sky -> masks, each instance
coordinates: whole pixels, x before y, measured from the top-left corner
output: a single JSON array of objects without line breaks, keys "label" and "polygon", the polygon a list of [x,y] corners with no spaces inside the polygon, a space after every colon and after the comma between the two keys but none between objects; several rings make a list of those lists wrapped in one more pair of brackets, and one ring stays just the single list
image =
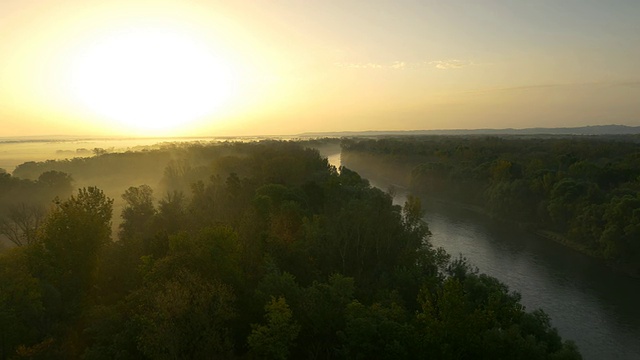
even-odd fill
[{"label": "sky", "polygon": [[325,0],[183,1],[145,0],[0,0],[0,137],[60,135],[183,136],[293,135],[306,132],[341,131],[558,127],[608,124],[640,126],[640,0],[547,0],[525,1],[508,0],[388,1]]}]

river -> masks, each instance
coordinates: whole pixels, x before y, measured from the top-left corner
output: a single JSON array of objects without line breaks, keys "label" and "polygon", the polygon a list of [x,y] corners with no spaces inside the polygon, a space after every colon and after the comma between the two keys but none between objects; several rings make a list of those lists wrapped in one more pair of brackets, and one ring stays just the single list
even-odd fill
[{"label": "river", "polygon": [[[432,233],[431,242],[437,247],[441,247],[454,257],[461,254],[482,272],[497,278],[522,295],[522,302],[528,310],[541,308],[551,317],[552,325],[557,328],[562,337],[574,341],[585,359],[640,359],[640,281],[612,271],[601,263],[552,241],[531,234],[515,227],[493,221],[485,216],[451,204],[432,201],[423,201],[426,212],[425,219]],[[366,174],[370,183],[384,190],[389,189],[389,182],[379,175]],[[407,193],[396,187],[395,203],[402,204]],[[341,161],[339,153],[328,157],[331,164],[339,166]],[[367,172],[350,165],[350,169],[362,173]]]}]

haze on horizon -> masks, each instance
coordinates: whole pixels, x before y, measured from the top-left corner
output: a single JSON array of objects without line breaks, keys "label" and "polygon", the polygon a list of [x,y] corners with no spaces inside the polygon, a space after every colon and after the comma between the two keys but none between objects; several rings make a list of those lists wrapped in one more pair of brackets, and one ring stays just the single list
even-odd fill
[{"label": "haze on horizon", "polygon": [[306,132],[335,131],[552,127],[606,124],[640,125],[640,2],[632,0],[602,1],[510,1],[506,0],[340,1],[185,1],[3,0],[0,7],[0,137],[50,135],[149,135],[182,136],[282,135]]}]

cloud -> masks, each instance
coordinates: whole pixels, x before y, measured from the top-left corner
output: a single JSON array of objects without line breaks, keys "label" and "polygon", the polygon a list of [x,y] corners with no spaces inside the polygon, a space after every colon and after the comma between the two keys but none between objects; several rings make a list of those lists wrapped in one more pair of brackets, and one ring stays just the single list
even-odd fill
[{"label": "cloud", "polygon": [[475,65],[474,62],[462,60],[453,59],[449,60],[442,60],[430,61],[426,64],[433,66],[438,69],[445,70],[459,69],[465,67]]},{"label": "cloud", "polygon": [[401,69],[405,67],[406,65],[407,64],[403,61],[395,61],[391,66],[391,68],[397,69]]},{"label": "cloud", "polygon": [[378,69],[383,68],[383,65],[374,63],[352,63],[338,62],[340,63],[335,63],[336,66],[341,67],[347,68],[366,69]]},{"label": "cloud", "polygon": [[335,65],[339,67],[359,69],[390,69],[395,70],[410,69],[429,68],[434,67],[438,69],[445,70],[459,69],[465,67],[479,65],[473,62],[465,60],[452,59],[450,60],[440,60],[416,62],[408,62],[400,60],[389,63],[377,63],[373,62],[363,63],[357,63],[343,62],[335,63]]},{"label": "cloud", "polygon": [[395,61],[392,63],[383,64],[379,63],[347,63],[343,62],[339,63],[335,63],[336,66],[340,67],[360,69],[393,69],[398,70],[403,69],[407,67],[407,63],[403,61]]}]

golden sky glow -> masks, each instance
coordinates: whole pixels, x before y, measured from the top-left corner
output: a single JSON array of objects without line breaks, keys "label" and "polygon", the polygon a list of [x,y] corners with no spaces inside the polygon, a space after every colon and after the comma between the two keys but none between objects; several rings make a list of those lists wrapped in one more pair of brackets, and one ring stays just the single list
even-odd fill
[{"label": "golden sky glow", "polygon": [[235,72],[232,65],[203,44],[195,42],[189,34],[181,34],[175,29],[160,27],[147,27],[119,30],[80,49],[72,57],[70,73],[69,91],[77,101],[89,110],[136,132],[174,131],[186,123],[214,113],[235,95],[236,85],[240,75]]},{"label": "golden sky glow", "polygon": [[0,10],[0,136],[41,135],[245,135],[294,134],[309,131],[334,131],[571,126],[614,123],[640,126],[640,50],[640,2],[620,0],[613,3],[558,1],[516,2],[504,0],[400,1],[218,1],[196,0],[184,1],[2,0]]}]

